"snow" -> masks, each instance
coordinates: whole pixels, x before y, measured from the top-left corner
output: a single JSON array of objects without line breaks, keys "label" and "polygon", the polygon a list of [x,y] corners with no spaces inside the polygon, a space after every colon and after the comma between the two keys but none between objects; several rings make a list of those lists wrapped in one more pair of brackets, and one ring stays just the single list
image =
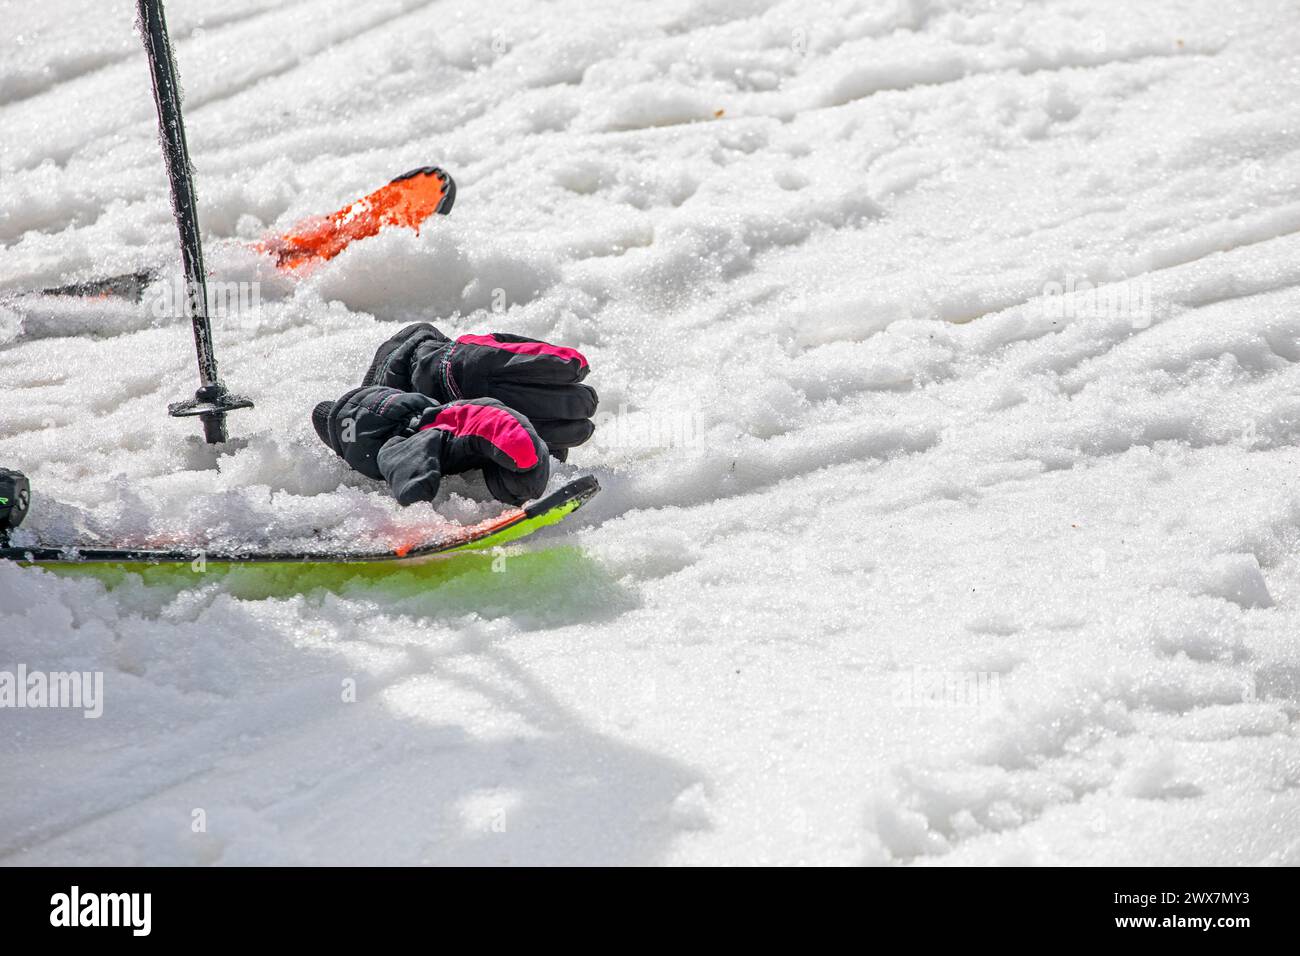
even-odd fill
[{"label": "snow", "polygon": [[[430,0],[169,0],[209,266],[220,280],[260,283],[258,302],[216,323],[224,378],[258,405],[231,415],[232,445],[214,452],[164,409],[196,387],[188,327],[149,304],[51,302],[7,294],[152,265],[179,270],[145,65],[127,0],[3,4],[17,52],[0,62],[0,460],[30,474],[38,496],[25,534],[283,540],[323,530],[343,542],[496,513],[479,481],[453,480],[440,506],[397,509],[384,490],[345,469],[311,433],[309,408],[355,384],[378,341],[413,319],[456,333],[505,330],[581,348],[602,398],[601,429],[554,479],[594,472],[606,490],[572,520],[505,552],[410,569],[59,573],[0,565],[0,669],[103,671],[103,717],[67,710],[0,710],[0,859],[7,863],[1300,864],[1300,453],[1300,23],[1287,0],[1149,0],[617,3]],[[404,170],[436,162],[458,179],[455,212],[421,231],[370,238],[295,285],[281,278],[246,243],[359,196]]]}]

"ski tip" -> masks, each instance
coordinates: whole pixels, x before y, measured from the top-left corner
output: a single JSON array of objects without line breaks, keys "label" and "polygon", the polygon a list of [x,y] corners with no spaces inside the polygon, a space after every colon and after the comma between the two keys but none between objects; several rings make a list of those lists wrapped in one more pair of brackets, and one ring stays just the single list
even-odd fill
[{"label": "ski tip", "polygon": [[592,498],[601,488],[595,476],[587,475],[570,482],[555,492],[536,501],[524,509],[526,517],[531,518],[544,513],[571,501],[577,501],[579,506]]},{"label": "ski tip", "polygon": [[354,242],[370,237],[391,226],[404,227],[419,232],[421,225],[435,215],[449,213],[454,202],[455,184],[450,175],[439,167],[429,166],[415,169],[403,174],[366,196],[323,218],[305,221],[289,232],[263,241],[257,248],[275,255],[277,267],[286,272],[332,259]]},{"label": "ski tip", "polygon": [[454,179],[445,170],[437,166],[426,166],[411,170],[396,177],[390,181],[390,185],[419,177],[431,176],[439,180],[443,188],[442,195],[434,210],[434,214],[446,215],[450,213],[456,197],[456,185]]}]

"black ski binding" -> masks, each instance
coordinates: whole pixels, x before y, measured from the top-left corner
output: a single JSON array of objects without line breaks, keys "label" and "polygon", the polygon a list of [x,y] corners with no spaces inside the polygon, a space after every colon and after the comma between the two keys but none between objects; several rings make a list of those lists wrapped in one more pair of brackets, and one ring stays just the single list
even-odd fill
[{"label": "black ski binding", "polygon": [[27,477],[17,471],[0,468],[0,546],[7,544],[9,533],[23,523],[30,505],[30,485]]}]

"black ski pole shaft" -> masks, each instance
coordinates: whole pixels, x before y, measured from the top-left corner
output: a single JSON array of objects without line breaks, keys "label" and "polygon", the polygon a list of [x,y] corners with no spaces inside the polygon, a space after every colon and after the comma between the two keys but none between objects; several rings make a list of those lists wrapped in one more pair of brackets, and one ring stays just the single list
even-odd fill
[{"label": "black ski pole shaft", "polygon": [[219,378],[208,308],[206,280],[191,168],[182,115],[179,84],[161,0],[137,0],[139,24],[149,61],[163,153],[167,168],[174,216],[178,227],[185,278],[185,313],[191,321],[198,362],[200,385],[194,399],[169,405],[172,416],[199,416],[203,423],[207,442],[214,444],[226,441],[225,415],[229,410],[253,406],[250,400],[227,393]]},{"label": "black ski pole shaft", "polygon": [[201,383],[206,386],[217,382],[219,378],[211,337],[210,319],[207,313],[206,282],[190,162],[181,109],[179,85],[161,0],[138,0],[139,16],[151,70],[163,151],[169,179],[174,214],[179,231],[186,286],[186,313],[193,323]]}]

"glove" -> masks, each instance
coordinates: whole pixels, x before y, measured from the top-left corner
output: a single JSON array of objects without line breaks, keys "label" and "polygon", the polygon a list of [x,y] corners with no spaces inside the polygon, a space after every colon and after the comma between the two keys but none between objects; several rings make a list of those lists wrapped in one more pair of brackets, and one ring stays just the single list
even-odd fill
[{"label": "glove", "polygon": [[443,475],[481,470],[488,488],[496,499],[516,506],[543,494],[550,472],[548,448],[526,417],[489,398],[441,404],[423,395],[373,386],[351,390],[335,402],[322,402],[313,409],[313,424],[319,437],[352,468],[372,479],[387,481],[400,505],[435,499]]},{"label": "glove", "polygon": [[423,394],[444,403],[460,399],[493,398],[525,415],[556,458],[566,460],[568,449],[586,441],[595,430],[592,420],[599,400],[594,389],[582,383],[589,370],[587,359],[576,350],[510,334],[463,335],[453,342],[427,322],[403,329],[379,347],[362,384],[384,386]]}]

